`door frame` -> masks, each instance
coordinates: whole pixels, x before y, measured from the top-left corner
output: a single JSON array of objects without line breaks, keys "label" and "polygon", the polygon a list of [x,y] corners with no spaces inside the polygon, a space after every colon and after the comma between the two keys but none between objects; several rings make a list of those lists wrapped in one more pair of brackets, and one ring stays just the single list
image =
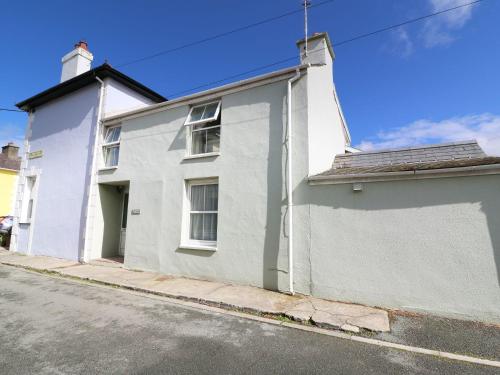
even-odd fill
[{"label": "door frame", "polygon": [[128,220],[128,207],[129,193],[128,188],[123,191],[122,206],[121,215],[120,232],[120,236],[118,254],[124,257],[125,255],[126,233],[127,224]]}]

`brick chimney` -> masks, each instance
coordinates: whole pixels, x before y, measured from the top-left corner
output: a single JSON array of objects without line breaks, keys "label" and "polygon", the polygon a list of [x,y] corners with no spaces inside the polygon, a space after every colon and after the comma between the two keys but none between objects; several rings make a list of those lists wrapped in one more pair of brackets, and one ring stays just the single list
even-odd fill
[{"label": "brick chimney", "polygon": [[88,46],[87,42],[82,40],[75,44],[74,49],[62,58],[62,65],[61,82],[68,80],[88,71],[91,69],[91,63],[93,59],[93,55],[88,51]]},{"label": "brick chimney", "polygon": [[13,160],[17,160],[18,158],[18,153],[19,147],[14,144],[13,142],[9,142],[8,144],[2,147],[2,154],[6,156],[7,159]]}]

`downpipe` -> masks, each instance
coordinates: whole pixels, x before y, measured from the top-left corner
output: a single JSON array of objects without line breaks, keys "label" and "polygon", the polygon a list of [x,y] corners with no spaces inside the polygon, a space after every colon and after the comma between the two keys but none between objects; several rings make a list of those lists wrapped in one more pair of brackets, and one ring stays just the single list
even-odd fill
[{"label": "downpipe", "polygon": [[96,170],[99,140],[101,129],[101,124],[104,101],[105,89],[105,82],[97,76],[93,77],[97,80],[100,85],[99,94],[99,99],[97,113],[96,125],[93,149],[91,172],[88,190],[84,236],[83,248],[79,255],[79,262],[86,262],[90,260],[90,245],[88,242],[91,237],[91,232],[92,226],[90,225],[91,217],[90,219],[94,186],[94,181],[96,177]]},{"label": "downpipe", "polygon": [[287,204],[288,214],[288,224],[289,228],[288,239],[288,252],[289,288],[289,292],[292,296],[295,294],[294,289],[294,272],[293,249],[293,191],[292,160],[293,162],[292,153],[293,149],[292,136],[292,91],[292,84],[298,80],[301,76],[299,68],[298,70],[297,68],[295,76],[288,80],[287,93],[287,146],[288,152],[287,156],[288,174],[287,188],[288,194]]}]

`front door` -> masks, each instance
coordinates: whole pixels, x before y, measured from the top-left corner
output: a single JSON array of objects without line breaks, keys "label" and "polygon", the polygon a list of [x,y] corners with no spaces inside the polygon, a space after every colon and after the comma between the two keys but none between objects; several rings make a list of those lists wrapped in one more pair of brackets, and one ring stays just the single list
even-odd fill
[{"label": "front door", "polygon": [[124,257],[125,249],[126,232],[127,222],[128,200],[129,195],[128,193],[124,193],[123,198],[122,212],[121,227],[120,236],[119,255]]}]

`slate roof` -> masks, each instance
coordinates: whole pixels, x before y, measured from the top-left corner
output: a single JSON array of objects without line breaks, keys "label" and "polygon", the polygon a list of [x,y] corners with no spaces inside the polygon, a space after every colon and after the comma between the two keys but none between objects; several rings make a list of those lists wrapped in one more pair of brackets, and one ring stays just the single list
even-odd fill
[{"label": "slate roof", "polygon": [[0,153],[0,169],[6,169],[18,171],[20,170],[21,158],[13,159],[8,158],[6,154]]},{"label": "slate roof", "polygon": [[388,150],[342,154],[336,155],[331,169],[320,174],[317,176],[354,175],[376,173],[455,168],[476,166],[483,165],[500,164],[500,157],[491,157],[486,155],[476,141],[459,142],[417,147]]},{"label": "slate roof", "polygon": [[107,62],[97,67],[66,81],[60,83],[38,94],[16,104],[19,109],[27,111],[31,110],[41,105],[77,90],[90,84],[96,83],[95,77],[104,78],[111,78],[121,83],[132,90],[150,99],[156,103],[167,101],[167,99],[149,88],[128,76],[113,68]]}]

